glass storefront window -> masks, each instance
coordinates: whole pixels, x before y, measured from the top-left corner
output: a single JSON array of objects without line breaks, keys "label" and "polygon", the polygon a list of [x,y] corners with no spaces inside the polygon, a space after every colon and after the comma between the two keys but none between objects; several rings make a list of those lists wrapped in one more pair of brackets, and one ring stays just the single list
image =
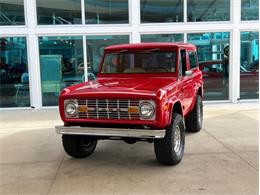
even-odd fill
[{"label": "glass storefront window", "polygon": [[30,107],[29,83],[28,64],[27,56],[27,52],[26,37],[0,37],[0,108],[7,107]]},{"label": "glass storefront window", "polygon": [[83,36],[61,36],[57,37],[39,37],[40,62],[41,80],[42,98],[43,106],[58,106],[58,98],[60,91],[64,88],[74,84],[80,83],[85,81],[84,75],[83,44]]},{"label": "glass storefront window", "polygon": [[86,36],[87,44],[87,57],[88,63],[87,61],[88,67],[89,79],[93,78],[94,77],[95,78],[98,72],[99,65],[103,52],[104,48],[111,45],[122,44],[129,43],[129,36],[127,35],[107,35],[101,36],[103,35],[98,35],[96,36]]},{"label": "glass storefront window", "polygon": [[259,0],[241,0],[241,20],[259,20]]},{"label": "glass storefront window", "polygon": [[85,0],[85,12],[86,24],[120,24],[129,23],[128,14],[128,0],[115,0],[117,1],[111,0]]},{"label": "glass storefront window", "polygon": [[50,0],[36,0],[37,8],[37,16],[38,24],[41,25],[59,25],[78,24],[82,24],[81,7],[81,0],[54,0],[56,1]]},{"label": "glass storefront window", "polygon": [[240,45],[241,43],[240,51],[241,49],[240,66],[240,98],[243,99],[258,99],[259,97],[259,32],[241,32],[241,40]]},{"label": "glass storefront window", "polygon": [[184,1],[182,0],[159,0],[161,1],[155,0],[140,0],[141,6],[140,4],[141,16],[141,23],[156,23],[177,22],[183,22],[183,17]]},{"label": "glass storefront window", "polygon": [[189,43],[196,45],[198,49],[198,53],[199,67],[203,72],[205,96],[205,100],[227,100],[229,97],[229,37],[229,32],[216,32],[214,33],[195,33],[187,34],[187,38]]},{"label": "glass storefront window", "polygon": [[143,34],[145,35],[141,35],[141,42],[183,42],[184,40],[184,35],[182,34]]},{"label": "glass storefront window", "polygon": [[230,0],[207,0],[209,1],[203,0],[187,0],[187,18],[188,22],[198,22],[217,21],[229,21],[230,19]]},{"label": "glass storefront window", "polygon": [[23,0],[0,0],[0,26],[3,25],[25,25],[24,10],[24,4]]}]

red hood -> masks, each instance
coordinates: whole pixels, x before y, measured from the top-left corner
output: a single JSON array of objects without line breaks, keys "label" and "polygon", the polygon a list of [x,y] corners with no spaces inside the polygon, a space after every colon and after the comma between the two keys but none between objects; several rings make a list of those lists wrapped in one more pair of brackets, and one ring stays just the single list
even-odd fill
[{"label": "red hood", "polygon": [[129,95],[139,95],[144,96],[142,95],[153,96],[161,96],[164,87],[171,84],[177,80],[173,77],[152,77],[142,78],[138,77],[132,78],[122,78],[110,77],[108,78],[99,78],[95,81],[91,81],[74,86],[68,88],[68,89],[64,95],[73,96],[95,96],[110,97],[114,96],[115,97],[122,96],[129,97]]}]

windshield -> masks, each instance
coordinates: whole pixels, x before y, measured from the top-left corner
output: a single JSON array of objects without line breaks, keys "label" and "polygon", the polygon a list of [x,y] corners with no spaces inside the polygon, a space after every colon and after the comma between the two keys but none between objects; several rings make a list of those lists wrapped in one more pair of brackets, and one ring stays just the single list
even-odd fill
[{"label": "windshield", "polygon": [[105,57],[102,68],[101,73],[115,73],[113,74],[120,73],[174,73],[176,70],[176,61],[177,63],[176,57],[177,55],[175,51],[148,51],[136,52],[132,52],[120,51],[122,52],[113,53],[109,53],[105,55]]}]

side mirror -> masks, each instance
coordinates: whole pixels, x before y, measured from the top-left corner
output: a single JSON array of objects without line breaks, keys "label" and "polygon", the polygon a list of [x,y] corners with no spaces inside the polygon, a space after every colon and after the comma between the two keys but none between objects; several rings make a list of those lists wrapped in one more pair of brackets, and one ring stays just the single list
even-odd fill
[{"label": "side mirror", "polygon": [[190,77],[192,77],[192,71],[188,70],[190,71],[185,71],[185,76]]}]

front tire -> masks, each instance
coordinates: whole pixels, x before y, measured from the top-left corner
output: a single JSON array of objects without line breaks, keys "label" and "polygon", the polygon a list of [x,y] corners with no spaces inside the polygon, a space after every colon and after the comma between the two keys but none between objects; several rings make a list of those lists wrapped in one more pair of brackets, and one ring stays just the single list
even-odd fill
[{"label": "front tire", "polygon": [[96,147],[98,141],[87,136],[77,135],[62,135],[62,140],[64,149],[67,154],[75,158],[84,158],[91,155],[94,151]]},{"label": "front tire", "polygon": [[154,145],[155,153],[157,161],[163,164],[170,165],[175,165],[179,163],[182,159],[184,151],[185,139],[185,130],[183,118],[180,114],[174,113],[173,113],[172,117],[172,121],[170,125],[166,130],[166,134],[164,138],[162,139],[157,139],[154,141]]},{"label": "front tire", "polygon": [[202,99],[200,95],[198,95],[196,99],[196,101],[195,105],[193,109],[186,118],[185,122],[186,126],[186,131],[189,132],[199,132],[201,130],[203,122],[203,108]]}]

